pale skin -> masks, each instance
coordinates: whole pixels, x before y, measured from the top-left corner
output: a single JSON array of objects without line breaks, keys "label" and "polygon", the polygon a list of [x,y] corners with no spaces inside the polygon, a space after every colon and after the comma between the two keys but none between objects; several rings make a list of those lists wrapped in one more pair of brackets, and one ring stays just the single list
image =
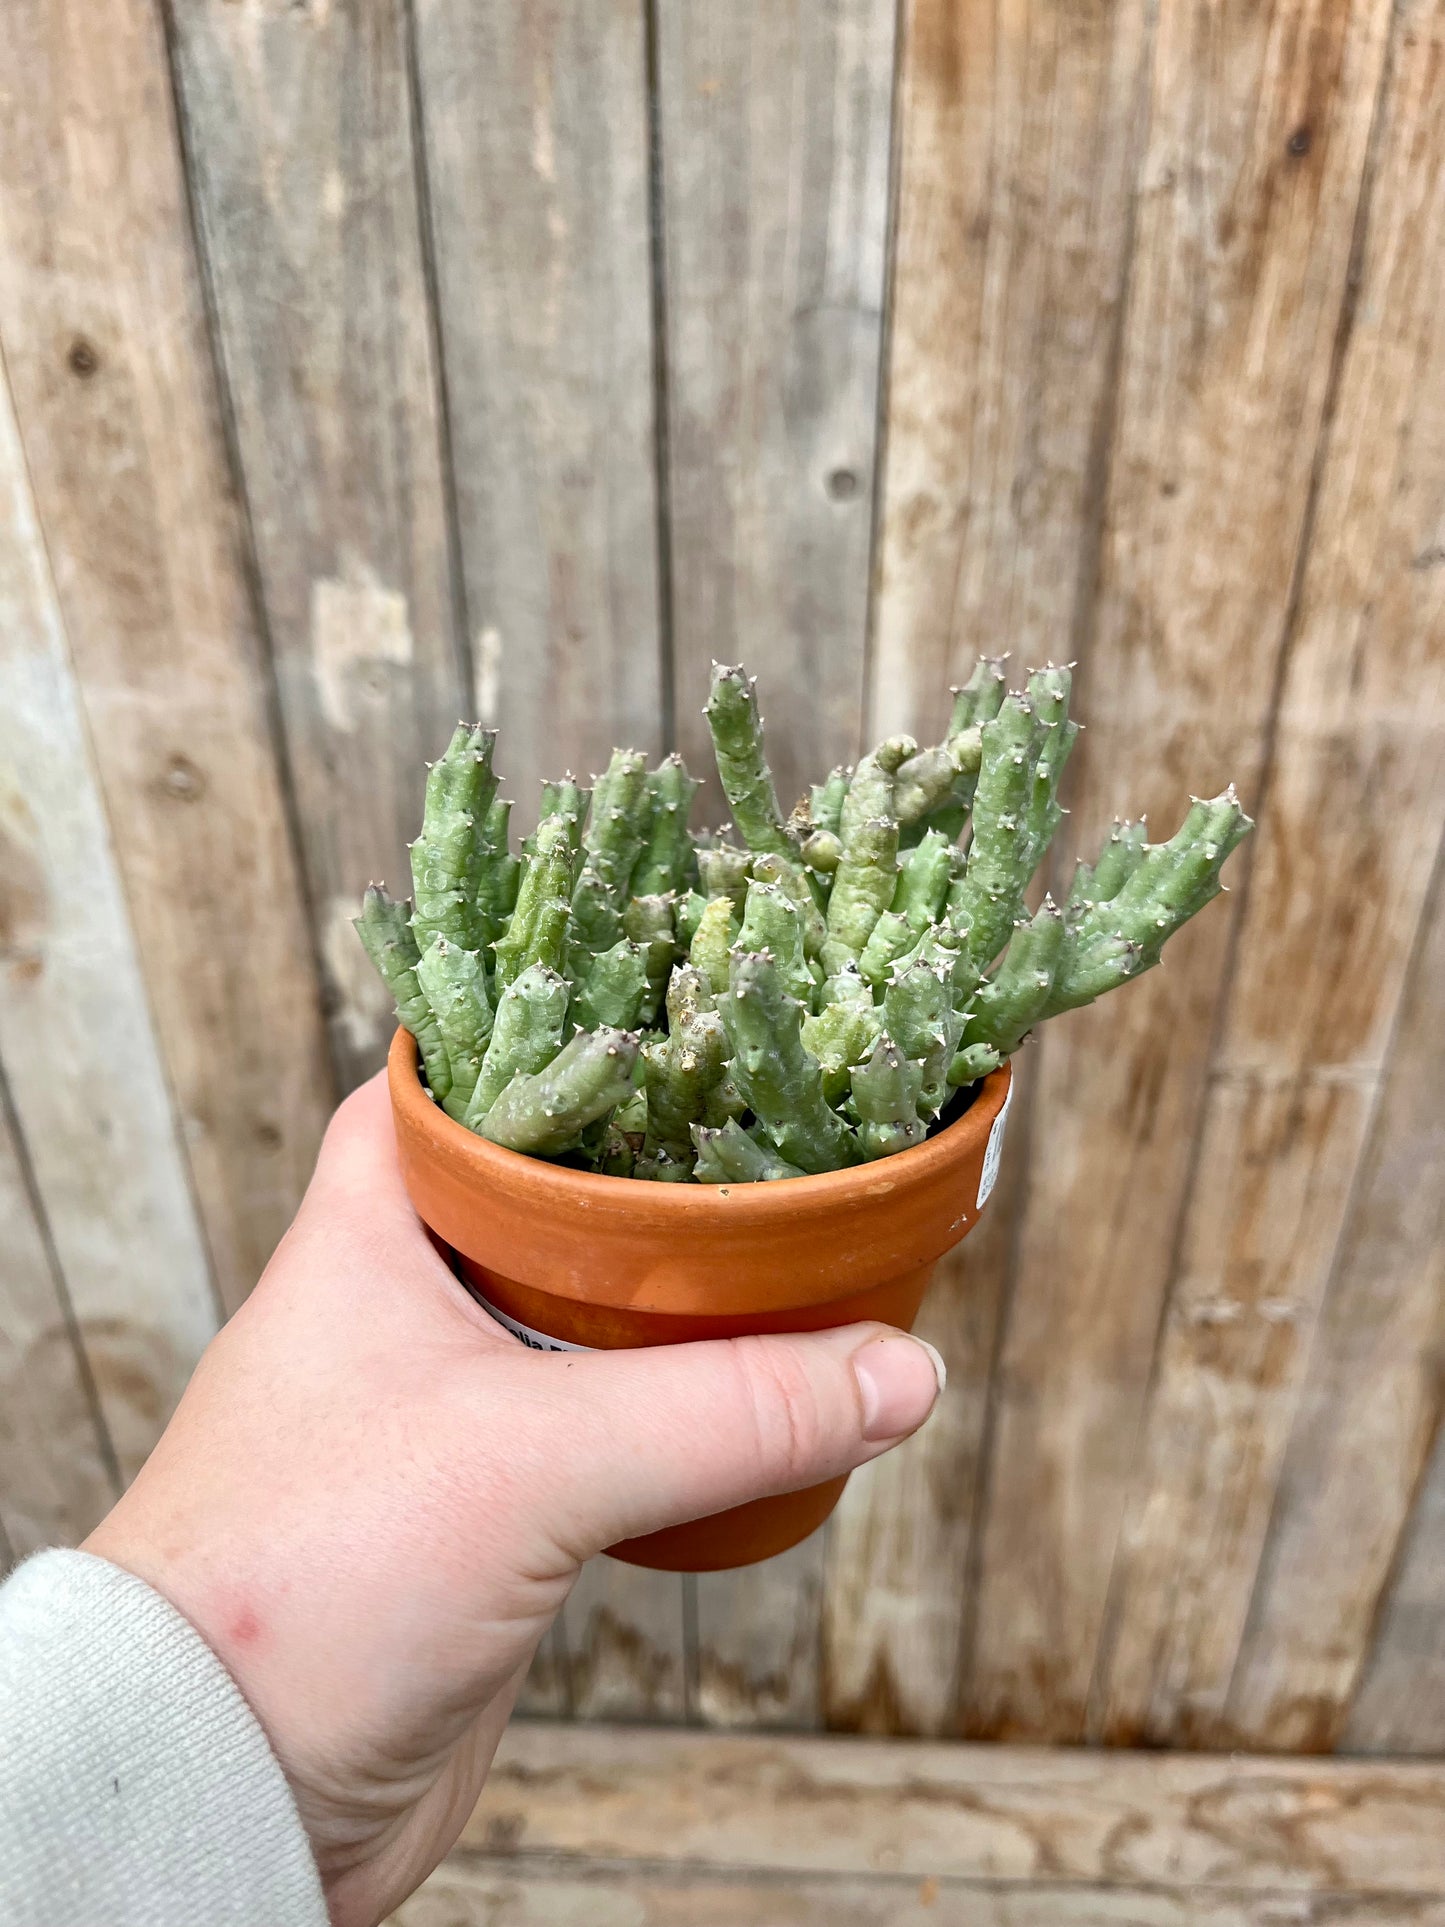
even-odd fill
[{"label": "pale skin", "polygon": [[191,1621],[229,1669],[267,1733],[293,1789],[337,1927],[372,1927],[420,1883],[452,1845],[476,1800],[532,1654],[586,1560],[609,1544],[760,1496],[813,1484],[878,1456],[917,1429],[935,1405],[943,1375],[931,1348],[882,1326],[611,1353],[539,1354],[520,1346],[467,1297],[422,1230],[401,1185],[385,1086],[374,1078],[337,1111],[302,1208],[252,1297],[209,1347],[154,1455],[85,1548],[146,1579]]}]

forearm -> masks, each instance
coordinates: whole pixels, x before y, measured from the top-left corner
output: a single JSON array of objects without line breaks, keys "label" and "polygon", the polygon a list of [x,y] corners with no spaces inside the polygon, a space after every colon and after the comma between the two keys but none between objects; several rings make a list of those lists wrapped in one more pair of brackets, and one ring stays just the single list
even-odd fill
[{"label": "forearm", "polygon": [[229,1674],[187,1621],[141,1580],[89,1554],[51,1551],[25,1563],[0,1590],[0,1912],[12,1927],[304,1927],[324,1927],[326,1914],[316,1869],[287,1784],[266,1737]]}]

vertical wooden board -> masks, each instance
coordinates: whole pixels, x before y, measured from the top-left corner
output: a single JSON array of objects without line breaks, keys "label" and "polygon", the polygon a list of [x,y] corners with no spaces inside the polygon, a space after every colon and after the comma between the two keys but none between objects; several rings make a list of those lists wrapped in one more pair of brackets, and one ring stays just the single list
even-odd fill
[{"label": "vertical wooden board", "polygon": [[[1090,848],[1114,812],[1148,810],[1157,829],[1172,830],[1191,788],[1208,794],[1235,776],[1251,798],[1258,787],[1282,636],[1332,363],[1390,8],[1381,0],[1334,4],[1165,8],[1160,14],[1103,525],[1097,604],[1083,624],[1082,709],[1089,724],[1074,785],[1072,831]],[[1000,1376],[966,1720],[973,1733],[1071,1740],[1080,1737],[1202,1100],[1209,1045],[1231,930],[1230,898],[1173,946],[1164,969],[1118,998],[1050,1027],[1039,1049],[1030,1185]]]},{"label": "vertical wooden board", "polygon": [[641,0],[599,7],[566,0],[521,8],[504,0],[417,0],[416,35],[449,420],[478,712],[501,727],[500,763],[519,798],[518,824],[531,826],[539,777],[601,768],[616,743],[657,750],[664,736],[661,689],[648,188],[646,38]]},{"label": "vertical wooden board", "polygon": [[333,1055],[346,1084],[378,1066],[391,1026],[390,1004],[349,926],[367,880],[384,877],[398,894],[410,890],[405,845],[419,826],[424,759],[437,756],[466,703],[449,558],[436,369],[425,283],[402,0],[312,0],[280,8],[261,0],[175,0],[171,12],[184,137],[278,681],[281,713],[329,1004]]},{"label": "vertical wooden board", "polygon": [[[657,85],[666,332],[668,510],[672,535],[673,632],[678,744],[698,772],[712,767],[701,710],[713,657],[759,671],[772,760],[784,809],[832,764],[855,755],[862,725],[864,648],[885,268],[895,0],[840,0],[825,8],[795,0],[715,6],[703,0],[677,0],[657,9]],[[713,777],[705,803],[720,802]]]},{"label": "vertical wooden board", "polygon": [[[1445,612],[1440,571],[1414,566],[1441,534],[1438,479],[1445,454],[1445,348],[1435,265],[1445,244],[1445,136],[1434,98],[1440,59],[1420,7],[1399,9],[1366,194],[1354,313],[1325,444],[1297,621],[1288,656],[1228,1008],[1206,1101],[1200,1153],[1110,1604],[1116,1635],[1099,1678],[1101,1731],[1112,1740],[1243,1743],[1224,1711],[1318,1313],[1388,1051],[1445,813]],[[1318,1608],[1354,1568],[1353,1548],[1330,1532],[1315,1547],[1334,1579],[1308,1593]],[[1249,1738],[1266,1738],[1269,1708],[1236,1701]],[[1385,1467],[1360,1458],[1358,1434],[1350,1451],[1366,1480]],[[1275,1635],[1293,1647],[1292,1622]]]},{"label": "vertical wooden board", "polygon": [[[1440,1408],[1439,1361],[1445,1330],[1445,1035],[1441,1001],[1445,975],[1445,897],[1438,861],[1434,900],[1414,962],[1359,1186],[1313,1346],[1300,1409],[1279,1483],[1271,1532],[1227,1704],[1227,1728],[1275,1748],[1322,1750],[1337,1741],[1367,1655],[1378,1609],[1430,1448]],[[1438,1641],[1445,1690],[1445,1642]],[[1445,1718],[1435,1730],[1445,1744]]]},{"label": "vertical wooden board", "polygon": [[827,1726],[879,1734],[948,1734],[957,1728],[961,1657],[971,1603],[972,1560],[992,1379],[1016,1219],[1025,1186],[1026,1066],[1015,1060],[1018,1093],[1013,1102],[1013,1146],[988,1209],[966,1242],[940,1262],[915,1329],[941,1350],[949,1383],[926,1428],[904,1447],[853,1475],[831,1527],[823,1618],[823,1659]]},{"label": "vertical wooden board", "polygon": [[215,1312],[202,1242],[67,655],[59,609],[29,486],[8,388],[0,388],[0,661],[0,1051],[8,1087],[120,1470],[128,1478],[148,1454],[215,1324]]},{"label": "vertical wooden board", "polygon": [[687,1670],[684,1651],[683,1582],[678,1576],[636,1568],[599,1557],[586,1564],[567,1602],[560,1623],[569,1672],[571,1709],[579,1718],[681,1722],[687,1714]]},{"label": "vertical wooden board", "polygon": [[0,309],[17,415],[154,1013],[222,1299],[232,1309],[250,1288],[287,1222],[308,1174],[330,1098],[312,957],[268,720],[269,677],[261,655],[226,462],[176,136],[159,10],[144,0],[19,0],[6,10],[6,55],[0,79]]},{"label": "vertical wooden board", "polygon": [[964,677],[974,654],[1012,650],[1016,665],[1067,658],[1092,582],[1113,395],[1113,352],[1128,256],[1133,182],[1143,124],[1154,9],[1144,0],[1103,8],[1064,8],[1045,0],[999,8],[967,0],[908,0],[900,86],[900,160],[878,597],[869,699],[875,735],[899,728],[932,734],[946,717],[947,683]]},{"label": "vertical wooden board", "polygon": [[1343,1750],[1368,1754],[1439,1755],[1445,1752],[1445,1614],[1440,1609],[1445,1593],[1445,1428],[1440,1428],[1403,1538],[1398,1566],[1384,1600],[1373,1642],[1342,1737]]},{"label": "vertical wooden board", "polygon": [[821,1724],[820,1626],[827,1531],[820,1531],[798,1546],[770,1560],[734,1571],[697,1576],[697,1713],[704,1724],[716,1727],[810,1729]]},{"label": "vertical wooden board", "polygon": [[[6,1092],[0,1089],[0,1249],[6,1254],[0,1291],[0,1567],[46,1545],[78,1543],[101,1519],[116,1496],[107,1463],[105,1441],[47,1244],[26,1179]],[[8,903],[9,891],[0,880],[0,891]]]}]

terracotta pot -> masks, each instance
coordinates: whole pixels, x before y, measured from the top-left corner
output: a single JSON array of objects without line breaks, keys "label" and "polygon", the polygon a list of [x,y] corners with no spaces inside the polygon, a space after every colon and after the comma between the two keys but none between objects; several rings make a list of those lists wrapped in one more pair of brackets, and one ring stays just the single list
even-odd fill
[{"label": "terracotta pot", "polygon": [[[1010,1086],[1008,1066],[990,1076],[963,1117],[914,1149],[859,1168],[772,1183],[723,1186],[649,1183],[583,1172],[498,1148],[461,1127],[432,1102],[420,1082],[413,1039],[398,1029],[387,1069],[403,1176],[421,1220],[453,1251],[459,1274],[473,1294],[523,1341],[542,1349],[631,1347],[768,1331],[814,1330],[871,1318],[911,1329],[937,1259],[972,1230],[996,1175]],[[845,1481],[766,1499],[612,1548],[613,1557],[665,1570],[704,1571],[744,1565],[783,1551],[815,1530],[834,1508]]]}]

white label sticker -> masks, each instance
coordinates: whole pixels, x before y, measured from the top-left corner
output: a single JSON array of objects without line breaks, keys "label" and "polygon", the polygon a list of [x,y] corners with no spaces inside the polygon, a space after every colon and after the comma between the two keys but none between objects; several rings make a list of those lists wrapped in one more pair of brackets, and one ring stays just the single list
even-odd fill
[{"label": "white label sticker", "polygon": [[464,1279],[462,1281],[475,1301],[498,1323],[529,1348],[545,1352],[577,1352],[595,1349],[558,1339],[531,1328],[514,1319],[486,1300],[470,1282]]},{"label": "white label sticker", "polygon": [[991,1128],[982,1165],[977,1200],[977,1209],[981,1210],[995,1187],[1000,1167],[1007,1118],[1013,1095],[1012,1080],[1004,1102]]}]

